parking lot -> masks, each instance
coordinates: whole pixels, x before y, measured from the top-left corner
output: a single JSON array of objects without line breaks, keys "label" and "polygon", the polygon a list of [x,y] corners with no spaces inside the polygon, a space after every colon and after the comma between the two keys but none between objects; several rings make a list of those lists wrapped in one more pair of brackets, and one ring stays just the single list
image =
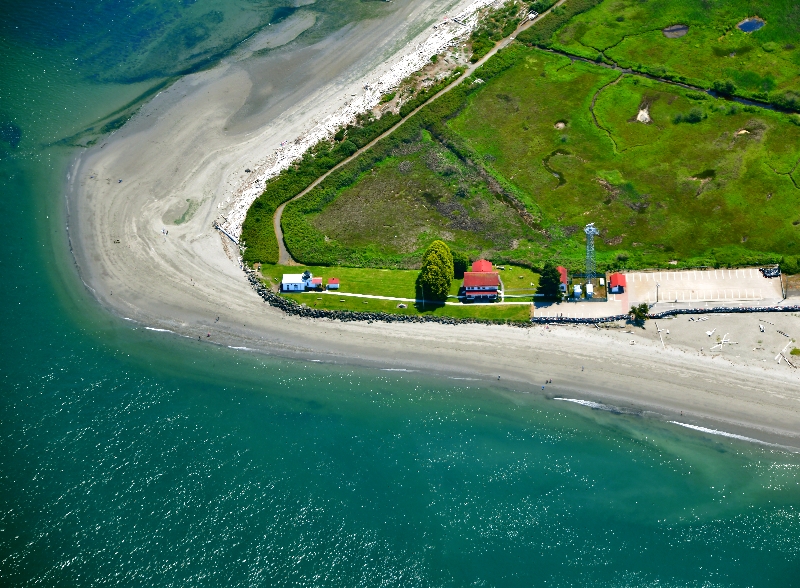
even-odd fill
[{"label": "parking lot", "polygon": [[765,278],[757,268],[723,269],[647,272],[626,272],[627,292],[617,298],[627,295],[629,304],[664,302],[683,303],[726,302],[771,302],[776,303],[783,298],[780,278]]}]

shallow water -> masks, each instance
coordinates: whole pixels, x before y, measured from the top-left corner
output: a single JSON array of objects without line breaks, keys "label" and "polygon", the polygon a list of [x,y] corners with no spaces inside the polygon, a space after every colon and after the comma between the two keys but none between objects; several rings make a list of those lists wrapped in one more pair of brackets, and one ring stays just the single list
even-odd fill
[{"label": "shallow water", "polygon": [[[0,406],[0,571],[5,585],[302,585],[349,586],[401,585],[792,586],[800,576],[800,457],[645,419],[555,402],[533,395],[401,372],[386,372],[268,358],[181,339],[116,319],[95,306],[74,274],[64,233],[62,192],[67,166],[76,149],[60,142],[129,104],[168,77],[199,66],[203,56],[224,54],[237,39],[252,33],[251,14],[263,23],[279,5],[196,1],[183,4],[83,3],[74,10],[47,1],[20,6],[4,3],[0,41],[5,65],[0,72],[0,166],[4,327]],[[225,15],[218,29],[198,27],[190,38],[199,55],[176,47],[167,68],[158,48],[214,9]]]},{"label": "shallow water", "polygon": [[737,28],[746,33],[750,33],[758,30],[765,26],[766,23],[762,20],[755,18],[747,19],[738,24]]}]

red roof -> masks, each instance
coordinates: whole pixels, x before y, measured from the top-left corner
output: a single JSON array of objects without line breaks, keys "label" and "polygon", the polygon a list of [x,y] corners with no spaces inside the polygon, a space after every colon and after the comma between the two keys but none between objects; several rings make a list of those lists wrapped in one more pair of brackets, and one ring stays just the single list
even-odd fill
[{"label": "red roof", "polygon": [[463,284],[465,288],[487,286],[499,287],[500,283],[499,275],[495,272],[465,272]]},{"label": "red roof", "polygon": [[333,277],[328,279],[328,284],[338,284],[340,283],[338,278]]},{"label": "red roof", "polygon": [[492,265],[490,261],[483,259],[474,262],[471,268],[472,272],[492,272]]},{"label": "red roof", "polygon": [[322,284],[322,278],[320,277],[315,277],[317,278],[312,278],[312,284]]},{"label": "red roof", "polygon": [[610,275],[609,279],[609,283],[612,288],[615,288],[619,286],[626,287],[626,279],[625,274],[615,273]]},{"label": "red roof", "polygon": [[568,283],[568,273],[565,267],[561,266],[557,266],[557,270],[559,271],[560,275],[560,279],[561,283],[566,284]]}]

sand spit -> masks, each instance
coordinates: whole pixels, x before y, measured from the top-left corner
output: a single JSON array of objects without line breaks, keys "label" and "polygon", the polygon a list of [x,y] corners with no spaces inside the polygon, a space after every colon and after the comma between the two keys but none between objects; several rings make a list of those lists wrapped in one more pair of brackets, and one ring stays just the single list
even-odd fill
[{"label": "sand spit", "polygon": [[[293,141],[347,111],[356,97],[366,101],[365,85],[375,83],[399,61],[399,49],[418,47],[446,14],[458,13],[449,3],[415,1],[399,6],[391,19],[355,24],[312,46],[270,51],[265,57],[228,61],[219,67],[184,78],[146,104],[130,122],[98,146],[81,153],[68,177],[68,232],[80,275],[93,297],[120,317],[120,328],[141,328],[145,337],[184,337],[198,345],[214,344],[232,347],[231,353],[265,352],[282,356],[393,369],[421,370],[507,386],[516,393],[528,391],[653,410],[673,420],[768,441],[777,436],[800,446],[800,371],[773,360],[788,340],[777,331],[800,336],[800,318],[785,313],[767,316],[715,316],[704,323],[670,320],[663,347],[654,325],[635,330],[540,326],[524,329],[510,326],[355,323],[299,319],[267,306],[254,292],[239,265],[238,249],[211,225],[254,181],[250,168],[263,177],[282,141]],[[706,331],[713,328],[737,342],[711,355]],[[548,377],[555,383],[540,390]],[[762,335],[758,323],[770,326]],[[398,68],[395,80],[406,75]]]}]

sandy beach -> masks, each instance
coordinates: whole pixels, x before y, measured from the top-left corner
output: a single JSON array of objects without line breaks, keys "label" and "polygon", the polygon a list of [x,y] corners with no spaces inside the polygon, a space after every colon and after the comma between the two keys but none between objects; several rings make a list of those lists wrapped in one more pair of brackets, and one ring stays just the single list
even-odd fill
[{"label": "sandy beach", "polygon": [[[648,322],[645,329],[552,326],[524,328],[506,326],[343,323],[297,319],[265,305],[248,284],[233,243],[212,227],[275,162],[286,141],[299,146],[319,124],[357,97],[369,101],[364,85],[386,73],[387,63],[401,48],[423,42],[443,16],[470,4],[409,2],[399,7],[393,19],[357,23],[315,45],[273,52],[252,61],[246,51],[291,42],[312,20],[304,14],[269,38],[256,36],[253,46],[214,69],[185,77],[153,99],[124,127],[79,157],[70,173],[68,185],[69,233],[80,276],[98,302],[124,318],[196,340],[285,356],[370,366],[429,371],[452,377],[473,377],[521,392],[535,392],[610,403],[623,408],[651,411],[665,418],[800,447],[800,371],[773,359],[800,331],[800,318],[787,313],[763,315],[716,315],[701,323],[682,317],[669,321]],[[716,334],[725,333],[735,342],[711,353]]]}]

